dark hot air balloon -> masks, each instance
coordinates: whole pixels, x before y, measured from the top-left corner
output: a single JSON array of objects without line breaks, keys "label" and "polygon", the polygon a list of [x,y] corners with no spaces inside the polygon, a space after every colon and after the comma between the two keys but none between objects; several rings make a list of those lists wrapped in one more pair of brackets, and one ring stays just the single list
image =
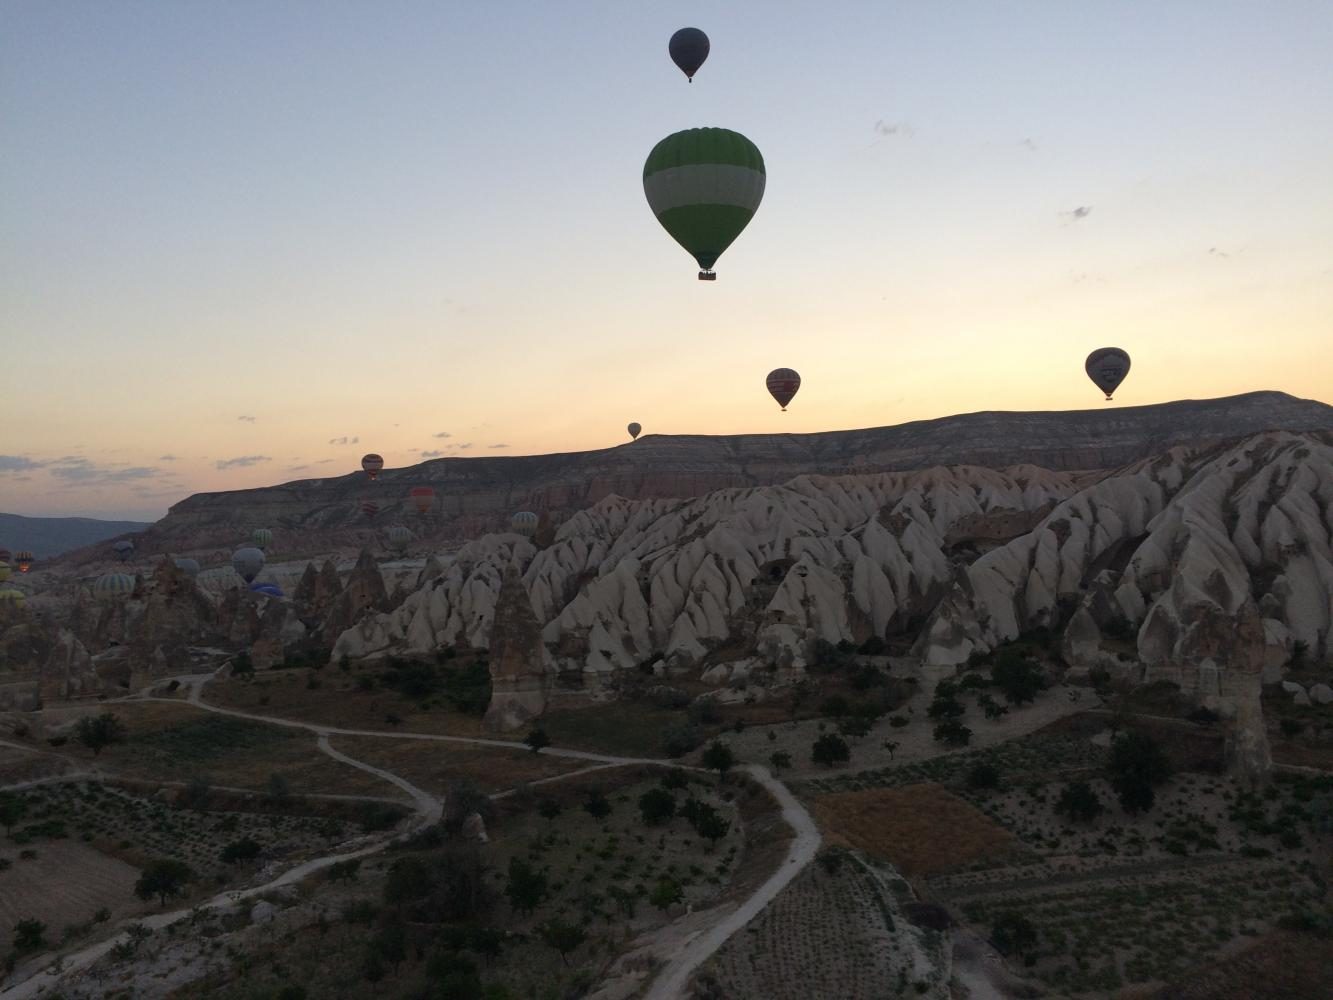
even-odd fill
[{"label": "dark hot air balloon", "polygon": [[515,513],[512,517],[511,522],[512,530],[519,534],[530,537],[535,534],[538,524],[538,517],[535,513],[525,511]]},{"label": "dark hot air balloon", "polygon": [[379,504],[372,500],[363,500],[360,504],[360,511],[367,517],[372,518],[379,512]]},{"label": "dark hot air balloon", "polygon": [[410,529],[400,525],[394,525],[387,530],[387,538],[389,547],[400,554],[405,551],[414,537]]},{"label": "dark hot air balloon", "polygon": [[801,378],[797,372],[788,368],[781,368],[771,371],[767,376],[766,385],[769,392],[778,403],[784,412],[787,406],[799,390],[801,383]]},{"label": "dark hot air balloon", "polygon": [[265,562],[264,554],[260,549],[252,547],[244,547],[233,553],[232,564],[235,571],[247,584],[251,583],[262,569]]},{"label": "dark hot air balloon", "polygon": [[1111,400],[1112,396],[1129,372],[1131,363],[1129,355],[1122,349],[1111,347],[1094,350],[1085,361],[1085,370],[1088,376],[1105,394],[1106,400]]},{"label": "dark hot air balloon", "polygon": [[183,557],[174,559],[175,567],[192,579],[197,577],[200,571],[200,565],[196,559]]},{"label": "dark hot air balloon", "polygon": [[632,422],[628,425],[627,430],[632,440],[636,440],[642,430],[641,425],[637,422]]},{"label": "dark hot air balloon", "polygon": [[379,454],[371,453],[364,456],[361,461],[362,468],[367,474],[370,480],[374,481],[384,466],[384,459]]},{"label": "dark hot air balloon", "polygon": [[689,27],[675,31],[669,42],[669,53],[672,60],[685,74],[690,82],[709,55],[710,43],[706,34],[700,29]]},{"label": "dark hot air balloon", "polygon": [[31,551],[21,550],[14,553],[15,564],[21,573],[27,573],[30,569],[34,561],[34,557]]},{"label": "dark hot air balloon", "polygon": [[135,550],[133,542],[123,539],[116,542],[112,545],[112,549],[121,561],[128,561]]}]

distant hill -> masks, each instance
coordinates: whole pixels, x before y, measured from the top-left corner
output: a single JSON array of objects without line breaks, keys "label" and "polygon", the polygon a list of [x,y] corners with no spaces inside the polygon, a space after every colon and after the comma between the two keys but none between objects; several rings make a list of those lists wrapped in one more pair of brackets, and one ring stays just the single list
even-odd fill
[{"label": "distant hill", "polygon": [[107,521],[89,518],[36,518],[0,512],[0,546],[14,551],[23,550],[31,551],[37,559],[45,559],[124,534],[142,531],[150,527],[149,523],[125,521]]}]

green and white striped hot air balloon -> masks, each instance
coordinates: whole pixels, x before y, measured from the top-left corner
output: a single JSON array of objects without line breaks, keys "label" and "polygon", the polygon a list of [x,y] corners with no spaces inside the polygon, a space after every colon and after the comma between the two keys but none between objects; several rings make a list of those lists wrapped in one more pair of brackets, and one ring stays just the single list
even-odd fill
[{"label": "green and white striped hot air balloon", "polygon": [[128,596],[133,593],[136,583],[136,579],[133,575],[122,573],[110,573],[99,577],[93,584],[93,593],[97,600],[104,602],[111,602]]},{"label": "green and white striped hot air balloon", "polygon": [[742,232],[761,203],[767,179],[762,155],[755,145],[741,134],[721,128],[697,128],[676,133],[660,141],[649,155],[644,167],[643,180],[646,197],[660,224],[699,262],[699,280],[715,280],[713,267],[718,258]]},{"label": "green and white striped hot air balloon", "polygon": [[252,533],[252,540],[259,549],[266,551],[271,545],[273,536],[271,530],[264,528],[257,528]]}]

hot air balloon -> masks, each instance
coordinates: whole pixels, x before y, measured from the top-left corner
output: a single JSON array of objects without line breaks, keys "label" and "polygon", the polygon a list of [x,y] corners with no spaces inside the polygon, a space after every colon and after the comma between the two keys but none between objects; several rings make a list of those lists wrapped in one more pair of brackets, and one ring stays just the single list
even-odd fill
[{"label": "hot air balloon", "polygon": [[1130,369],[1130,357],[1126,352],[1118,348],[1111,347],[1094,350],[1085,361],[1085,370],[1088,376],[1105,394],[1106,400],[1111,400],[1114,392],[1123,381]]},{"label": "hot air balloon", "polygon": [[93,593],[98,601],[108,602],[127,597],[133,593],[136,583],[136,579],[133,575],[125,573],[110,573],[99,577],[93,584]]},{"label": "hot air balloon", "polygon": [[12,552],[6,548],[0,548],[0,562],[9,562],[12,557]]},{"label": "hot air balloon", "polygon": [[515,513],[511,520],[512,530],[518,534],[530,537],[535,534],[538,524],[538,517],[535,513],[524,511]]},{"label": "hot air balloon", "polygon": [[7,605],[12,605],[20,608],[24,607],[26,600],[26,594],[22,591],[12,588],[0,588],[0,606]]},{"label": "hot air balloon", "polygon": [[787,406],[800,388],[801,380],[797,372],[788,368],[779,368],[770,372],[766,379],[766,385],[769,392],[778,403],[784,412]]},{"label": "hot air balloon", "polygon": [[367,474],[370,480],[374,481],[384,466],[384,459],[379,454],[371,453],[364,456],[361,461],[362,468]]},{"label": "hot air balloon", "polygon": [[272,540],[272,533],[270,529],[262,528],[257,528],[252,533],[252,540],[258,548],[265,551],[270,547]]},{"label": "hot air balloon", "polygon": [[10,579],[11,575],[11,569],[7,561],[0,560],[0,584]]},{"label": "hot air balloon", "polygon": [[374,500],[363,500],[360,505],[360,511],[367,517],[372,518],[379,512],[379,506]]},{"label": "hot air balloon", "polygon": [[651,208],[666,231],[699,262],[699,280],[715,280],[714,263],[747,226],[762,200],[766,179],[763,157],[751,141],[738,133],[720,128],[696,128],[672,134],[658,143],[648,156],[643,173],[644,191]]},{"label": "hot air balloon", "polygon": [[389,547],[400,553],[404,552],[415,535],[407,528],[399,524],[388,528],[387,535]]},{"label": "hot air balloon", "polygon": [[33,554],[30,551],[22,550],[14,553],[15,563],[21,573],[27,573],[30,569],[34,560]]},{"label": "hot air balloon", "polygon": [[435,492],[433,488],[420,486],[409,489],[409,495],[419,515],[424,515],[429,512],[434,502]]},{"label": "hot air balloon", "polygon": [[174,559],[174,564],[176,568],[192,579],[196,578],[200,571],[200,565],[196,559],[183,557]]},{"label": "hot air balloon", "polygon": [[637,422],[632,422],[628,425],[627,430],[632,440],[636,440],[642,430],[641,425]]},{"label": "hot air balloon", "polygon": [[112,550],[122,562],[127,561],[130,559],[135,549],[134,543],[126,539],[122,539],[112,544]]},{"label": "hot air balloon", "polygon": [[249,587],[250,592],[276,598],[282,598],[285,596],[282,590],[276,584],[265,582],[251,583]]},{"label": "hot air balloon", "polygon": [[708,37],[702,30],[688,26],[675,32],[669,42],[669,53],[672,60],[685,74],[690,82],[709,54],[710,44]]},{"label": "hot air balloon", "polygon": [[248,584],[252,582],[264,566],[265,560],[264,554],[260,549],[252,547],[244,547],[235,551],[232,556],[232,565],[237,574]]}]

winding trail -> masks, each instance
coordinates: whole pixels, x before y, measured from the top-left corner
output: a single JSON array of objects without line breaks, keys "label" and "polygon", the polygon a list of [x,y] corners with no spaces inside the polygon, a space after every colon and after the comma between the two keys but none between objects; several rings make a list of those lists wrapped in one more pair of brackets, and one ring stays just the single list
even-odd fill
[{"label": "winding trail", "polygon": [[[311,874],[339,862],[378,853],[395,841],[438,822],[443,813],[443,801],[394,773],[356,759],[333,747],[331,736],[355,736],[455,743],[532,751],[522,742],[484,738],[343,728],[228,709],[203,701],[203,688],[214,675],[206,672],[161,679],[153,687],[174,679],[189,692],[185,699],[151,695],[147,690],[114,701],[151,701],[190,705],[212,713],[310,732],[316,736],[318,749],[333,760],[367,772],[395,786],[410,797],[416,810],[408,829],[373,838],[357,838],[364,843],[349,851],[319,857],[295,866],[266,883],[246,889],[223,892],[196,906],[147,916],[135,922],[156,930],[189,916],[193,910],[228,907],[301,880]],[[782,865],[745,901],[695,937],[665,964],[645,996],[646,1000],[676,1000],[684,995],[690,975],[733,935],[764,909],[813,858],[822,840],[812,818],[790,791],[764,768],[752,765],[744,767],[779,803],[783,818],[796,834]],[[65,956],[22,982],[0,990],[1,1000],[23,1000],[38,996],[69,974],[89,967],[130,935],[124,931]],[[589,761],[590,767],[533,781],[533,785],[563,780],[595,771],[630,765],[681,766],[672,761],[611,755],[547,746],[538,752],[552,756]],[[491,796],[499,799],[513,793],[509,790]]]}]

